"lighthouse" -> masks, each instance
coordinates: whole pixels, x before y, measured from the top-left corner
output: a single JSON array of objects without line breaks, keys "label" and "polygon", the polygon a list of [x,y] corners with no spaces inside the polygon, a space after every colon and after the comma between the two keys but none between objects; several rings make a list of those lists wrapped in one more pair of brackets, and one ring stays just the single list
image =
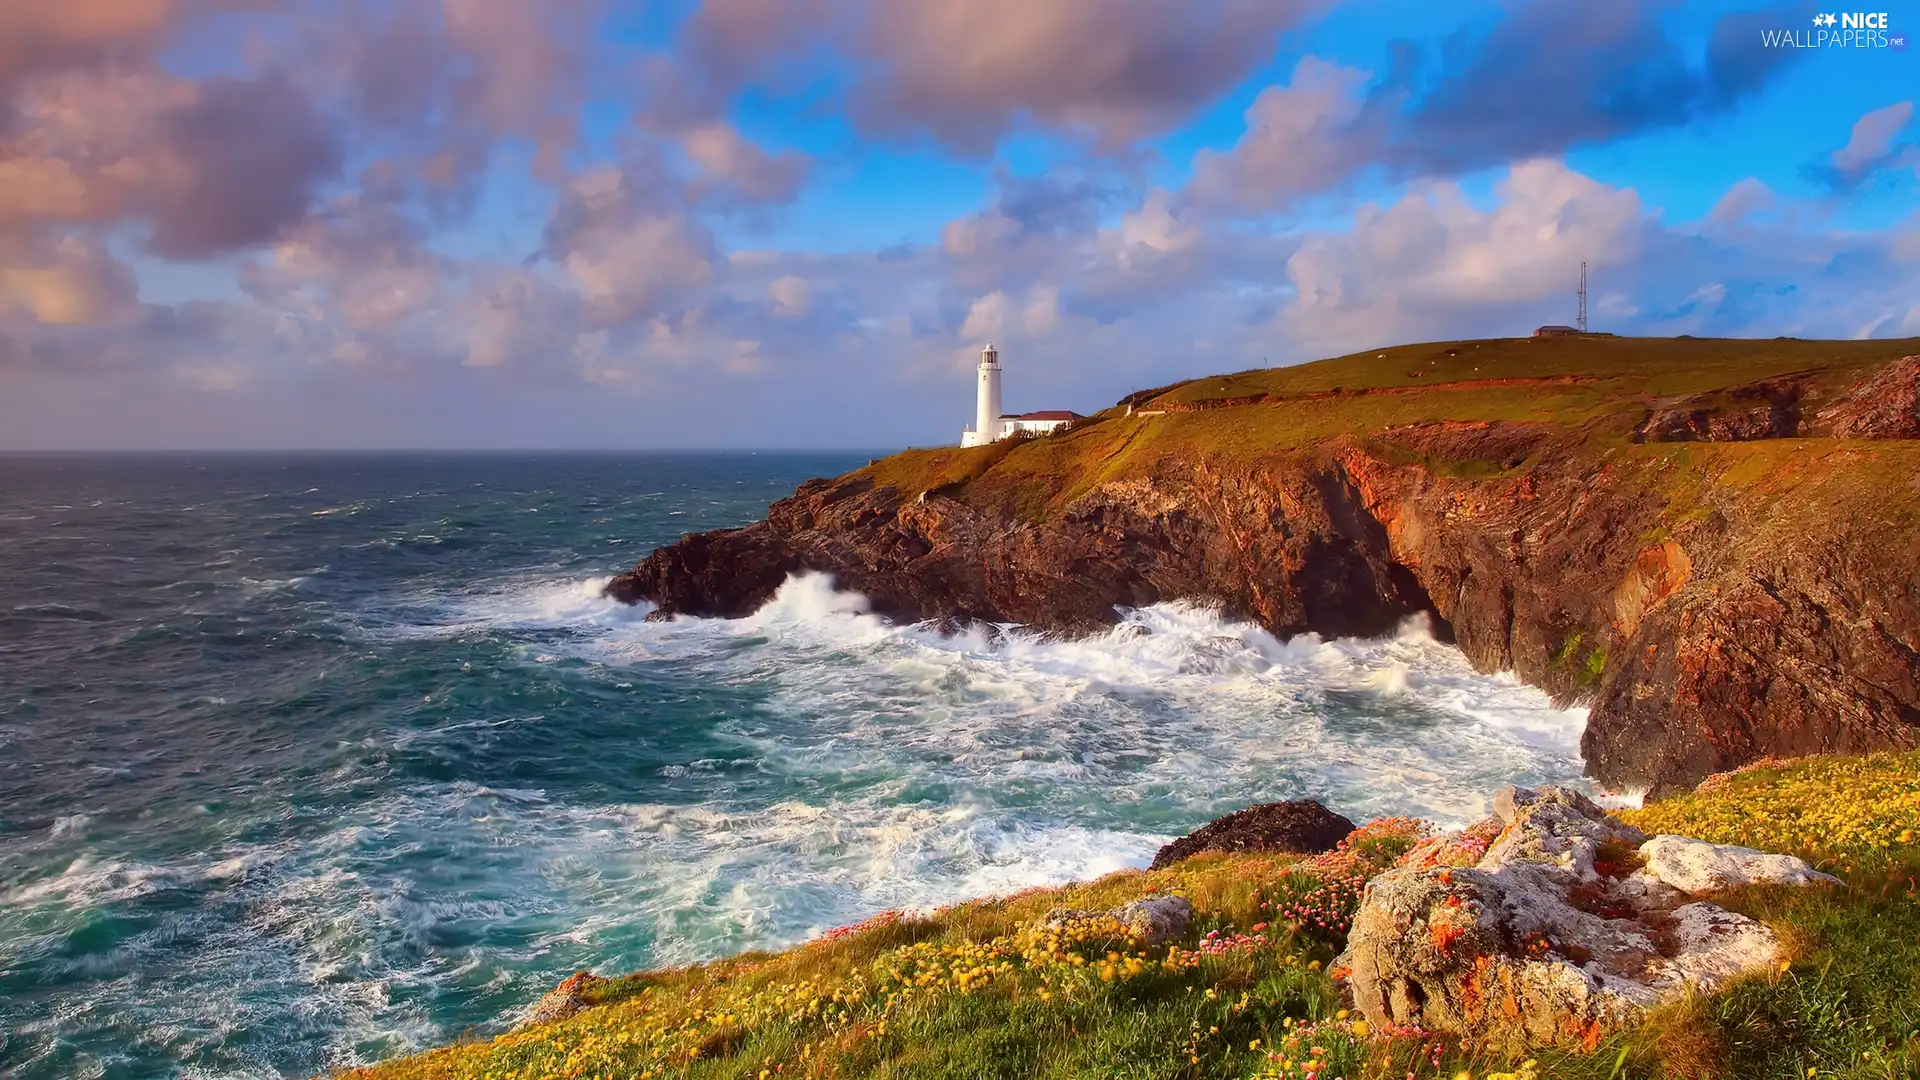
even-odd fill
[{"label": "lighthouse", "polygon": [[968,433],[963,433],[962,445],[981,445],[993,441],[999,434],[1002,401],[1001,372],[997,350],[989,342],[983,349],[978,367],[976,407],[976,419],[971,431],[972,438],[968,439]]},{"label": "lighthouse", "polygon": [[1078,414],[1063,410],[1007,415],[1002,414],[1001,370],[998,352],[989,342],[983,349],[977,371],[975,424],[963,430],[960,446],[965,447],[981,446],[1012,435],[1028,435],[1047,434],[1081,418]]}]

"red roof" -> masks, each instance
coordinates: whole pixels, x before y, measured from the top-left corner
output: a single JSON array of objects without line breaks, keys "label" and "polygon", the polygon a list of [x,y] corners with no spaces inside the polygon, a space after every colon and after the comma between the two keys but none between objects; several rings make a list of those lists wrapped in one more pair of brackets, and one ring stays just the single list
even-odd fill
[{"label": "red roof", "polygon": [[1064,410],[1046,410],[1013,415],[1004,417],[1004,419],[1045,421],[1050,420],[1068,421],[1082,418],[1079,414]]}]

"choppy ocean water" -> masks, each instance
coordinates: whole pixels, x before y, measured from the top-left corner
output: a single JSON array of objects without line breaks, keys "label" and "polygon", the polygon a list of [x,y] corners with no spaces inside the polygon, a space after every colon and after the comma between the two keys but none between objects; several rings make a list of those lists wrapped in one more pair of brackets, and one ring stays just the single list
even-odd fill
[{"label": "choppy ocean water", "polygon": [[1354,818],[1406,812],[1450,822],[1477,816],[1500,784],[1575,777],[1582,715],[1504,677],[1480,675],[1416,626],[1384,641],[1287,641],[1185,604],[1155,605],[1094,639],[1055,642],[1014,631],[995,641],[886,624],[820,577],[794,581],[751,619],[656,622],[596,595],[606,577],[683,532],[750,522],[802,480],[855,467],[866,455],[705,455],[695,457],[0,458],[0,1077],[303,1076],[498,1028],[573,969],[610,973],[789,943],[888,908],[928,906],[1144,864],[1163,841],[1245,803],[1310,794]]}]

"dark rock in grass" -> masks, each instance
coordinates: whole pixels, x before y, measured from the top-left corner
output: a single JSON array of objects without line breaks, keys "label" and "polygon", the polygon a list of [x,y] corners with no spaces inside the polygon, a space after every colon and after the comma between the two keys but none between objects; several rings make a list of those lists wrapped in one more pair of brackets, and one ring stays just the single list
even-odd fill
[{"label": "dark rock in grass", "polygon": [[1204,852],[1271,852],[1318,854],[1335,848],[1355,827],[1353,822],[1310,799],[1258,805],[1234,812],[1162,847],[1153,860],[1151,869],[1160,869]]}]

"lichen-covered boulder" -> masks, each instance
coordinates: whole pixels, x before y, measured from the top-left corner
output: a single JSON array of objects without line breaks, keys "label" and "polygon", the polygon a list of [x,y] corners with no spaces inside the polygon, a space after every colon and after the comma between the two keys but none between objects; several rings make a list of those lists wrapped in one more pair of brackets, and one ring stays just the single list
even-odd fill
[{"label": "lichen-covered boulder", "polygon": [[1162,896],[1136,900],[1113,911],[1114,916],[1144,948],[1156,948],[1176,939],[1185,933],[1193,918],[1194,910],[1190,902],[1184,898],[1175,896]]},{"label": "lichen-covered boulder", "polygon": [[584,970],[569,977],[540,999],[521,1022],[515,1026],[515,1031],[536,1025],[567,1019],[588,1006],[587,993],[609,981]]},{"label": "lichen-covered boulder", "polygon": [[1195,910],[1187,899],[1175,896],[1156,896],[1137,900],[1107,911],[1097,912],[1078,909],[1056,909],[1046,916],[1044,924],[1050,927],[1060,927],[1074,922],[1109,919],[1144,948],[1157,948],[1182,936],[1190,924]]},{"label": "lichen-covered boulder", "polygon": [[1368,886],[1341,959],[1357,1006],[1375,1025],[1411,1025],[1469,1036],[1508,1049],[1556,1045],[1591,1047],[1610,1033],[1635,1022],[1646,1009],[1691,992],[1711,992],[1738,975],[1771,967],[1779,960],[1779,943],[1767,926],[1698,898],[1731,885],[1768,882],[1796,884],[1828,880],[1798,860],[1667,836],[1649,840],[1573,790],[1552,787],[1538,792],[1511,788],[1495,797],[1495,818],[1468,833],[1502,826],[1475,864],[1445,866],[1446,845],[1424,845]]},{"label": "lichen-covered boulder", "polygon": [[1312,800],[1298,800],[1257,805],[1223,816],[1159,849],[1150,867],[1157,870],[1204,852],[1279,852],[1315,855],[1332,850],[1356,828],[1353,822]]},{"label": "lichen-covered boulder", "polygon": [[1838,878],[1816,871],[1799,858],[1731,845],[1720,845],[1681,836],[1661,835],[1646,842],[1639,850],[1646,863],[1639,873],[1691,895],[1706,895],[1744,886],[1771,884],[1793,885],[1838,884]]}]

